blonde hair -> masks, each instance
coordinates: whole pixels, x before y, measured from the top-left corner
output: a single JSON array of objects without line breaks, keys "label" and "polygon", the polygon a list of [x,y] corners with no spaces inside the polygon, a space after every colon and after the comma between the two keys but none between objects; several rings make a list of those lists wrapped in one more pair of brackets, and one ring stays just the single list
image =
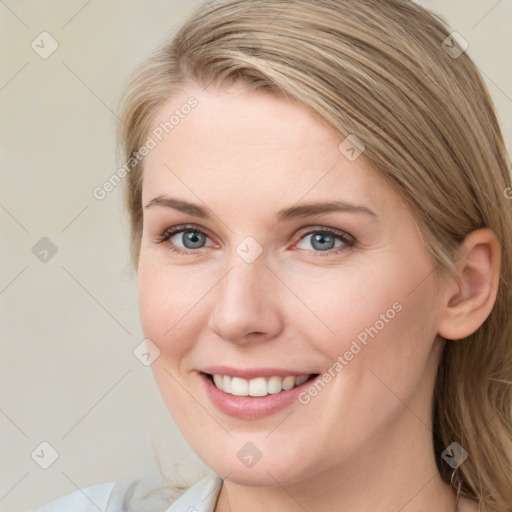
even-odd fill
[{"label": "blonde hair", "polygon": [[[501,276],[495,306],[482,326],[465,340],[446,343],[437,375],[432,415],[434,444],[440,475],[459,493],[479,501],[481,511],[512,512],[512,331],[511,314],[512,240],[512,201],[506,198],[510,185],[510,166],[494,106],[477,68],[441,17],[408,0],[228,0],[202,6],[181,28],[175,37],[146,60],[134,74],[123,99],[119,135],[126,160],[133,157],[146,140],[155,115],[161,106],[192,83],[216,87],[235,82],[301,102],[343,135],[354,134],[366,147],[364,154],[374,167],[392,183],[417,217],[427,249],[441,276],[454,274],[454,254],[466,235],[479,228],[488,227],[495,232],[502,246]],[[132,225],[132,261],[137,266],[142,230],[142,160],[136,161],[127,178],[126,197]],[[455,441],[470,454],[455,472],[441,459],[442,450]]]}]

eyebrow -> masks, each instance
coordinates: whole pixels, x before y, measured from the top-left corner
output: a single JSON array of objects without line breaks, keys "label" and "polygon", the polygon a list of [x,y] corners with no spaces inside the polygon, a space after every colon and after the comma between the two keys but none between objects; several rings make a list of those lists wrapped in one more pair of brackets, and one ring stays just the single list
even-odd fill
[{"label": "eyebrow", "polygon": [[165,196],[157,196],[151,200],[145,205],[145,209],[155,206],[161,206],[174,209],[187,214],[201,218],[209,218],[210,216],[206,209],[196,204],[173,198]]},{"label": "eyebrow", "polygon": [[[376,218],[378,217],[374,212],[365,206],[348,203],[343,201],[333,200],[334,201],[309,203],[294,206],[281,210],[275,215],[278,222],[299,218],[334,212],[340,212],[363,213]],[[174,209],[186,214],[205,219],[212,218],[207,209],[199,205],[167,196],[157,196],[149,201],[145,206],[145,209],[157,206],[161,206]]]},{"label": "eyebrow", "polygon": [[377,215],[371,210],[365,206],[349,203],[342,201],[330,201],[328,202],[321,202],[298,205],[279,211],[275,216],[279,222],[288,220],[333,212],[341,212],[364,213],[377,218]]}]

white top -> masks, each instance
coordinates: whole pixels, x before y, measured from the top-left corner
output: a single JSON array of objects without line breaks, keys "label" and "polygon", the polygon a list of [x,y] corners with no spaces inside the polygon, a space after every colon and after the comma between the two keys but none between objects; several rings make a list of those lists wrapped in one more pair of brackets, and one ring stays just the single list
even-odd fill
[{"label": "white top", "polygon": [[[73,492],[32,511],[35,512],[124,512],[123,501],[126,495],[131,494],[130,489],[120,491],[120,483],[112,482],[93,485]],[[162,512],[196,512],[214,512],[214,508],[221,489],[222,479],[215,474],[211,474],[200,481],[189,489],[166,509],[162,509]]]}]

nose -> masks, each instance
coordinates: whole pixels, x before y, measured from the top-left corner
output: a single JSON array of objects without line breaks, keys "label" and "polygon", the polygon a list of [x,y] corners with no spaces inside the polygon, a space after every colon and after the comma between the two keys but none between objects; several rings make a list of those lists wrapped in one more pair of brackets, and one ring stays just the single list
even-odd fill
[{"label": "nose", "polygon": [[209,318],[209,327],[215,334],[228,341],[241,345],[245,345],[256,342],[263,342],[275,338],[283,328],[283,319],[277,298],[278,288],[275,276],[266,266],[263,258],[249,264],[244,261],[235,254],[234,261],[227,274],[215,288],[214,298],[215,302]]}]

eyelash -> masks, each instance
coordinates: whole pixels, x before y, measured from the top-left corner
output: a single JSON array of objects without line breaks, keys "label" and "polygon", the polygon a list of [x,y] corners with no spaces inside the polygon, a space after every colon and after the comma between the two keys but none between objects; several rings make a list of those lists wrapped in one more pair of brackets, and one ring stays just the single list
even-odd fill
[{"label": "eyelash", "polygon": [[[178,233],[188,231],[192,231],[208,237],[207,233],[201,229],[190,225],[184,226],[178,226],[171,228],[165,230],[164,232],[157,236],[156,243],[161,244],[169,240],[173,236]],[[202,249],[190,249],[186,250],[173,246],[169,247],[169,249],[174,252],[181,254],[195,254]]]},{"label": "eyelash", "polygon": [[[356,242],[355,238],[348,234],[328,227],[321,227],[323,228],[308,231],[301,235],[299,241],[312,234],[327,234],[338,240],[342,241],[344,245],[335,249],[320,251],[311,250],[311,252],[317,253],[320,256],[324,256],[335,255],[349,248],[354,246]],[[157,235],[155,243],[161,244],[167,241],[173,236],[181,232],[192,231],[209,238],[208,234],[203,230],[193,225],[185,225],[166,229],[163,233]],[[194,249],[184,249],[174,246],[170,246],[169,249],[173,252],[185,255],[196,254],[204,248]]]},{"label": "eyelash", "polygon": [[[298,240],[300,241],[310,235],[315,234],[326,234],[330,236],[335,239],[339,240],[344,244],[340,247],[328,250],[324,251],[318,251],[311,249],[310,251],[321,257],[325,257],[329,256],[336,255],[354,246],[356,241],[354,237],[353,237],[347,233],[327,227],[323,227],[320,229],[316,229],[303,232]],[[305,249],[299,249],[302,250],[307,250]]]}]

